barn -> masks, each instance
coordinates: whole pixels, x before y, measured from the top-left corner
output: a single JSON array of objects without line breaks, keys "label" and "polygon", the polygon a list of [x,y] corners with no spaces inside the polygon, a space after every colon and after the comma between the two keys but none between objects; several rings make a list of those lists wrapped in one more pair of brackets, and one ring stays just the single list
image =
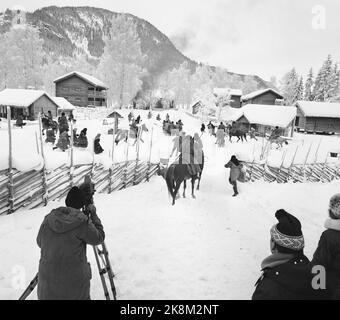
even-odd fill
[{"label": "barn", "polygon": [[238,89],[222,88],[214,88],[213,90],[213,94],[214,94],[216,98],[221,97],[226,97],[230,95],[231,103],[230,101],[230,106],[234,108],[240,108],[241,106],[241,104],[242,90]]},{"label": "barn", "polygon": [[11,115],[12,119],[16,119],[19,115],[23,115],[23,118],[27,120],[37,120],[39,112],[43,111],[46,115],[48,111],[51,111],[53,117],[57,116],[58,104],[45,92],[41,90],[15,89],[5,89],[0,92],[0,117],[7,117],[7,106],[10,106],[11,110]]},{"label": "barn", "polygon": [[265,105],[274,105],[281,104],[281,102],[284,98],[280,93],[273,89],[269,88],[266,89],[260,90],[258,90],[250,93],[241,97],[241,101],[242,105],[252,104]]},{"label": "barn", "polygon": [[71,103],[72,105],[82,107],[88,107],[107,106],[107,93],[108,87],[101,81],[92,76],[77,71],[73,71],[62,76],[54,80],[55,86],[55,93],[56,97],[63,97]]},{"label": "barn", "polygon": [[269,133],[277,126],[277,127],[281,128],[283,136],[293,136],[294,128],[294,123],[296,115],[296,108],[287,106],[271,106],[265,105],[249,104],[239,109],[240,113],[238,115],[235,119],[236,122],[245,126],[249,129],[251,127],[255,128],[256,131],[262,135]]},{"label": "barn", "polygon": [[297,115],[296,119],[295,124],[297,131],[302,131],[316,133],[340,133],[340,103],[321,102],[307,101],[297,101],[295,105],[297,109]]}]

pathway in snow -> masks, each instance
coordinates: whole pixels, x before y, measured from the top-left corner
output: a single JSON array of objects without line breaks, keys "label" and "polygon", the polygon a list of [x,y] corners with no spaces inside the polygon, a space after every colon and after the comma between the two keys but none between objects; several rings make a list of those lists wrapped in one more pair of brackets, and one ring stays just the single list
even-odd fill
[{"label": "pathway in snow", "polygon": [[[175,206],[171,206],[164,180],[160,177],[154,177],[151,182],[108,195],[96,195],[95,201],[106,231],[106,240],[114,270],[117,276],[115,281],[119,299],[249,299],[253,291],[253,286],[259,275],[259,268],[261,261],[269,252],[269,229],[275,222],[274,214],[276,209],[283,208],[297,216],[302,222],[307,244],[306,254],[310,256],[313,252],[323,228],[323,221],[327,213],[327,204],[329,197],[339,189],[340,183],[322,184],[295,184],[278,185],[261,183],[245,184],[240,186],[240,197],[231,198],[232,191],[227,182],[227,170],[223,168],[226,152],[211,145],[207,164],[203,175],[201,187],[196,200],[190,198],[178,200]],[[21,289],[12,289],[21,266],[25,268],[27,276],[27,284],[37,271],[39,251],[35,243],[35,238],[44,215],[60,203],[54,203],[45,208],[15,213],[11,216],[1,217],[0,232],[0,299],[15,299],[21,294]],[[92,251],[89,247],[88,254],[93,273],[92,286],[92,299],[104,299]],[[36,291],[30,298],[36,299]]]}]

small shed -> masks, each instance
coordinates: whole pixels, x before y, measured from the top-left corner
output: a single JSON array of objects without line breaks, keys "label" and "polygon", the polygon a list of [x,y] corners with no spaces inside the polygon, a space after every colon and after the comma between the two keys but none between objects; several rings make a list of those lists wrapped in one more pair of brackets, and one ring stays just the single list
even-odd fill
[{"label": "small shed", "polygon": [[109,118],[113,118],[117,117],[118,118],[122,118],[124,117],[120,115],[122,114],[120,114],[116,111],[113,112],[106,117]]},{"label": "small shed", "polygon": [[11,110],[11,115],[12,119],[17,119],[18,115],[23,115],[23,118],[27,120],[37,120],[39,112],[44,112],[46,115],[48,111],[51,111],[53,117],[57,116],[58,105],[56,103],[45,91],[39,90],[17,89],[5,89],[0,92],[0,117],[7,117],[7,106],[10,106]]},{"label": "small shed", "polygon": [[52,97],[52,99],[58,106],[58,116],[63,112],[69,112],[69,113],[75,110],[76,109],[74,105],[73,105],[68,101],[65,98],[61,97]]},{"label": "small shed", "polygon": [[296,115],[296,108],[291,106],[277,106],[259,105],[251,104],[245,106],[240,109],[240,113],[237,117],[236,122],[246,125],[248,128],[253,127],[258,132],[263,135],[272,131],[276,127],[282,128],[282,135],[287,136],[293,136],[294,128],[294,123]]},{"label": "small shed", "polygon": [[302,131],[316,133],[340,133],[340,103],[321,102],[309,101],[297,101],[295,105],[297,109],[297,115],[296,119],[295,124],[297,131]]},{"label": "small shed", "polygon": [[230,95],[231,103],[230,101],[230,106],[234,108],[239,108],[241,107],[241,103],[242,91],[241,89],[219,88],[214,88],[213,91],[213,95],[214,93],[215,97],[225,97]]},{"label": "small shed", "polygon": [[276,105],[277,100],[281,100],[285,98],[280,94],[280,93],[273,89],[269,88],[266,89],[260,90],[258,90],[250,93],[241,97],[242,105],[252,104],[267,105]]}]

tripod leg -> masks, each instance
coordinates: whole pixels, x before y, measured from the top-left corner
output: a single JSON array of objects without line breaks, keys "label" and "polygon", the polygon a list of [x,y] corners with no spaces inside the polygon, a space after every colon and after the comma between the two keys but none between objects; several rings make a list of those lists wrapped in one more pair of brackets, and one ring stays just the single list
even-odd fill
[{"label": "tripod leg", "polygon": [[108,252],[106,246],[104,242],[102,245],[104,257],[105,257],[106,267],[106,271],[107,269],[109,279],[112,292],[115,301],[116,299],[117,301],[116,296],[116,290],[113,278],[115,276],[113,272],[109,258]]},{"label": "tripod leg", "polygon": [[110,298],[108,290],[104,277],[105,272],[106,272],[105,268],[103,269],[100,264],[98,253],[98,247],[94,246],[93,247],[93,248],[97,265],[99,272],[103,288],[104,292],[104,293],[106,300],[110,300]]},{"label": "tripod leg", "polygon": [[23,293],[20,297],[19,300],[25,300],[27,298],[37,285],[38,283],[38,274],[37,274],[30,283]]}]

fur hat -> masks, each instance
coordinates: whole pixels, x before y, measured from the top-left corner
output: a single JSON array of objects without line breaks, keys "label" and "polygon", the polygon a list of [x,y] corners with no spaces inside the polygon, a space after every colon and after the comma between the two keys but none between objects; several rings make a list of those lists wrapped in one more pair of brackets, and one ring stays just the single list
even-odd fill
[{"label": "fur hat", "polygon": [[278,250],[281,252],[294,252],[303,250],[304,246],[304,239],[301,228],[301,224],[299,220],[295,217],[284,210],[280,209],[275,213],[275,217],[278,219],[279,223],[273,226],[270,232],[272,239],[278,246]]},{"label": "fur hat", "polygon": [[329,204],[329,213],[331,218],[334,219],[340,219],[340,193],[338,193],[331,197]]},{"label": "fur hat", "polygon": [[71,207],[77,209],[81,209],[85,204],[84,196],[82,191],[77,187],[75,186],[76,187],[72,187],[68,193],[66,198],[65,203],[67,207]]}]

